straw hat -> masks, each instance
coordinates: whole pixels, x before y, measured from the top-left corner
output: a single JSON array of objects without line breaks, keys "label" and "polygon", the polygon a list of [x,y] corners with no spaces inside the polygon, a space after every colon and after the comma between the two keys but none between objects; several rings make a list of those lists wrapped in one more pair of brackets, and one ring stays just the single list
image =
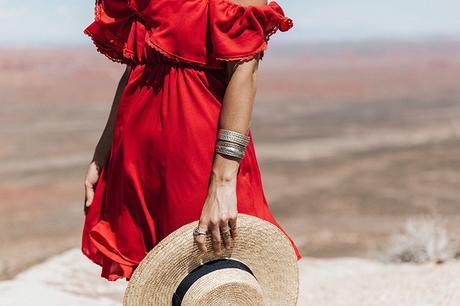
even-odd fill
[{"label": "straw hat", "polygon": [[125,292],[123,302],[123,306],[155,306],[178,305],[184,306],[197,305],[203,306],[214,305],[246,305],[251,306],[262,305],[293,306],[297,304],[298,290],[298,268],[296,255],[289,240],[280,229],[271,223],[256,217],[239,213],[237,221],[238,236],[234,241],[232,250],[223,249],[222,255],[214,255],[210,235],[206,236],[207,253],[200,252],[193,238],[193,230],[198,225],[198,221],[187,224],[178,229],[159,242],[145,257],[134,270]]}]

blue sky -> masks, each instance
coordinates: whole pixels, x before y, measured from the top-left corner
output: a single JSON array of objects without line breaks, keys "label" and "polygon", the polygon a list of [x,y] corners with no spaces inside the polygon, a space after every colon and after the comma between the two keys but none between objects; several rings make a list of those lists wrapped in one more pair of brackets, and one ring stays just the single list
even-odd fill
[{"label": "blue sky", "polygon": [[[304,41],[320,41],[357,40],[371,38],[406,38],[455,36],[460,37],[460,0],[320,0],[279,0],[278,2],[284,9],[286,14],[294,20],[295,27],[290,31],[277,36],[276,40]],[[81,33],[84,27],[91,22],[93,15],[94,0],[25,0],[21,1],[7,0],[0,0],[0,45],[14,44],[18,45],[39,44],[88,44],[88,38]]]}]

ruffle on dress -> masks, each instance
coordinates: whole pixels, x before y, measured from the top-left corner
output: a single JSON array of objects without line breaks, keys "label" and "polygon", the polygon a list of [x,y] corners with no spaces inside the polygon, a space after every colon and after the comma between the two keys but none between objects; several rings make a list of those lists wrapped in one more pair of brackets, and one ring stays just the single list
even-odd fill
[{"label": "ruffle on dress", "polygon": [[286,17],[282,8],[277,2],[273,1],[266,5],[262,6],[244,6],[225,0],[215,0],[210,7],[210,30],[212,42],[212,57],[218,60],[236,60],[253,58],[258,53],[267,49],[267,44],[269,39],[278,29],[283,32],[287,31],[294,25],[290,18]]},{"label": "ruffle on dress", "polygon": [[96,0],[95,7],[95,20],[83,31],[86,35],[90,36],[98,51],[106,56],[113,61],[125,64],[138,64],[142,62],[142,55],[144,51],[145,36],[146,28],[132,1],[128,1],[112,0],[108,1],[102,0]]},{"label": "ruffle on dress", "polygon": [[242,60],[250,59],[261,53],[267,49],[269,37],[278,31],[288,31],[293,25],[292,20],[285,16],[284,12],[280,5],[274,1],[262,6],[244,6],[228,0],[211,0],[207,1],[197,0],[179,2],[159,0],[155,1],[139,0],[96,0],[95,9],[95,20],[83,32],[90,36],[99,51],[113,61],[132,65],[147,64],[150,52],[155,51],[175,61],[213,68],[222,68],[222,61]]}]

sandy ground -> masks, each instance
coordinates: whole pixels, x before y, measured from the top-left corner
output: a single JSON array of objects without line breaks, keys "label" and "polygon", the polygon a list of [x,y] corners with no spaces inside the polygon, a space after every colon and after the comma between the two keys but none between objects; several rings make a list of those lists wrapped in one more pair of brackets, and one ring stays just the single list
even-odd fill
[{"label": "sandy ground", "polygon": [[[436,210],[446,220],[452,237],[460,237],[460,209],[458,193],[460,182],[460,87],[458,83],[460,67],[460,43],[372,43],[361,45],[315,45],[279,47],[272,45],[261,66],[260,81],[254,112],[252,128],[264,186],[269,204],[279,222],[295,240],[304,256],[321,258],[350,256],[372,259],[381,255],[388,238],[397,233],[406,219]],[[0,279],[9,279],[18,272],[64,250],[78,247],[81,237],[84,173],[107,117],[116,84],[123,67],[109,62],[93,49],[74,49],[9,50],[0,49],[0,203]]]},{"label": "sandy ground", "polygon": [[[437,265],[431,264],[418,266],[410,264],[398,265],[387,265],[369,260],[353,258],[319,259],[306,258],[299,261],[300,281],[299,305],[343,306],[348,305],[391,306],[456,306],[460,304],[460,262],[454,262]],[[0,305],[9,306],[34,306],[38,305],[57,306],[110,306],[121,305],[127,283],[123,278],[114,282],[109,282],[99,277],[99,268],[82,256],[79,249],[71,249],[60,255],[49,259],[43,263],[20,273],[12,280],[0,282]]]}]

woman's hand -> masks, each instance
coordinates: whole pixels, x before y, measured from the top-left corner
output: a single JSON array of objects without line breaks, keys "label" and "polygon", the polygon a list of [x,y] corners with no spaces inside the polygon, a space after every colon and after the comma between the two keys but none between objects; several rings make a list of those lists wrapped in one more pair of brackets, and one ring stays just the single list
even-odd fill
[{"label": "woman's hand", "polygon": [[85,179],[84,185],[85,189],[84,214],[86,215],[89,207],[92,203],[94,196],[95,186],[99,178],[100,174],[100,168],[95,161],[92,161],[89,166],[87,172]]},{"label": "woman's hand", "polygon": [[84,208],[84,212],[86,216],[89,208],[93,201],[95,190],[95,186],[99,179],[102,167],[105,165],[110,153],[112,140],[110,136],[107,132],[104,132],[99,141],[94,153],[93,158],[91,162],[88,167],[84,183],[85,193]]},{"label": "woman's hand", "polygon": [[[211,175],[208,194],[204,204],[199,222],[198,228],[200,232],[210,232],[211,234],[213,248],[216,255],[222,255],[222,241],[227,250],[233,248],[233,241],[237,236],[236,226],[237,218],[237,201],[236,190],[237,174],[239,165],[238,161],[216,154]],[[205,243],[206,235],[199,235],[194,237],[201,251],[208,252]]]}]

